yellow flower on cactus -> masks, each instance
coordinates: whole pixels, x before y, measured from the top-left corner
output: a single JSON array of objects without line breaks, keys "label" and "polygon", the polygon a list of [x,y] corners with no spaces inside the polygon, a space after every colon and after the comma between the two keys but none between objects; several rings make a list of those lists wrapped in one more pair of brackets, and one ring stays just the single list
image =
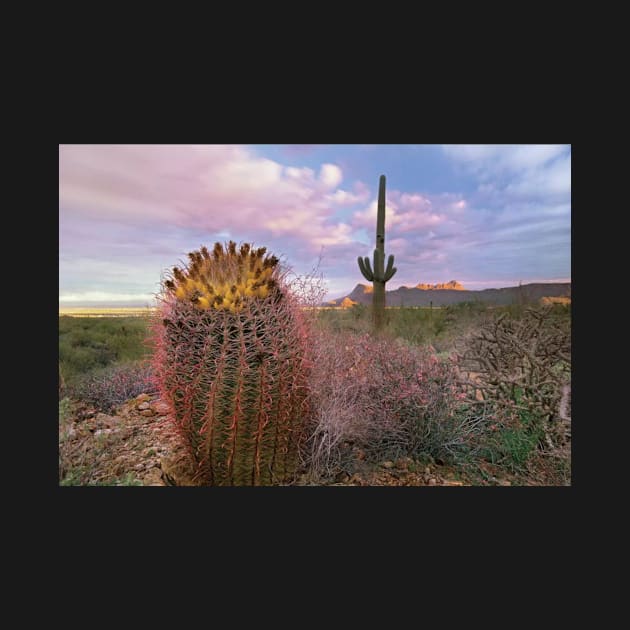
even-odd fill
[{"label": "yellow flower on cactus", "polygon": [[248,243],[239,247],[231,240],[228,244],[215,243],[211,253],[206,247],[188,254],[190,263],[182,269],[175,267],[171,278],[165,281],[165,289],[180,301],[192,303],[198,309],[216,309],[237,312],[250,300],[264,300],[277,290],[276,276],[279,262],[275,256],[266,255],[266,247],[255,249]]}]

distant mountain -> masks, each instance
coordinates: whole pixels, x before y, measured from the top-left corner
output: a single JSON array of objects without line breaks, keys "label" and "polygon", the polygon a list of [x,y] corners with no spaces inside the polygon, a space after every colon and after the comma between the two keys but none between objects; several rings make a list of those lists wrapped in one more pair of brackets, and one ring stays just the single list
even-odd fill
[{"label": "distant mountain", "polygon": [[430,284],[420,283],[414,288],[424,290],[457,290],[462,291],[466,290],[458,281],[453,280],[447,283],[440,283],[432,285]]},{"label": "distant mountain", "polygon": [[[475,291],[466,289],[459,283],[455,281],[442,284],[430,285],[421,283],[414,287],[402,286],[395,290],[386,291],[386,306],[429,306],[432,302],[433,306],[445,306],[458,303],[472,301],[479,301],[490,304],[503,305],[521,302],[538,302],[542,297],[555,298],[571,298],[571,283],[533,283],[520,286],[495,289],[487,289]],[[359,283],[355,287],[352,292],[345,296],[325,303],[321,306],[338,306],[349,307],[356,303],[368,305],[372,303],[373,286]]]}]

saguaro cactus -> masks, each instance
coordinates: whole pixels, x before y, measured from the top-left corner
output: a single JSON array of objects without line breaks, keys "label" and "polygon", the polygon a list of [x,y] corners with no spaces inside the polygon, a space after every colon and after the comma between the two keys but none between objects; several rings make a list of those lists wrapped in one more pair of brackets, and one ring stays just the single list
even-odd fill
[{"label": "saguaro cactus", "polygon": [[394,266],[394,255],[389,255],[386,269],[384,264],[385,220],[385,192],[386,180],[385,175],[380,175],[379,185],[376,236],[376,247],[373,258],[373,271],[368,257],[362,258],[358,257],[359,270],[367,280],[373,282],[373,316],[374,330],[378,331],[383,327],[384,321],[385,297],[385,283],[391,279],[397,270]]}]

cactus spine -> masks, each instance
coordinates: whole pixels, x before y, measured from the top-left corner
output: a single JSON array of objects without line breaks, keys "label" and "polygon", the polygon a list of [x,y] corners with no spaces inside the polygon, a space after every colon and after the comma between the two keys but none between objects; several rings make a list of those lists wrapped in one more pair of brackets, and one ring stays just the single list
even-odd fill
[{"label": "cactus spine", "polygon": [[184,269],[175,267],[163,284],[161,307],[153,328],[157,341],[154,363],[162,398],[170,404],[172,419],[187,445],[199,485],[269,485],[290,479],[296,469],[298,445],[307,404],[306,390],[308,345],[302,312],[285,284],[275,256],[265,256],[266,248],[253,249],[248,243],[239,248],[231,241],[225,248],[218,242],[210,253],[205,247],[189,254],[190,262]]},{"label": "cactus spine", "polygon": [[384,249],[385,235],[385,192],[386,180],[385,175],[380,175],[379,185],[376,236],[376,246],[373,257],[373,271],[368,257],[362,258],[358,256],[358,264],[361,272],[367,280],[373,282],[373,323],[375,332],[381,330],[384,324],[385,294],[385,283],[391,279],[397,270],[394,266],[394,255],[389,255],[386,268],[384,264],[385,253]]}]

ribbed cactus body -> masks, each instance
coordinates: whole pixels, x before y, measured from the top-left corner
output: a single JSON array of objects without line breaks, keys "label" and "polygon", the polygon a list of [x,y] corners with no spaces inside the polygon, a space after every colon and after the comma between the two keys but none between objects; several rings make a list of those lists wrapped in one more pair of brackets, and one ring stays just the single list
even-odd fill
[{"label": "ribbed cactus body", "polygon": [[[171,403],[175,423],[188,444],[200,483],[212,485],[265,485],[286,481],[295,472],[298,444],[307,404],[306,388],[308,349],[302,313],[280,279],[275,257],[263,258],[264,252],[243,246],[238,253],[231,242],[221,254],[195,264],[196,256],[187,270],[174,273],[174,280],[167,281],[160,316],[156,329],[159,341],[155,361],[163,397]],[[182,295],[181,287],[187,287],[187,293]]]}]

